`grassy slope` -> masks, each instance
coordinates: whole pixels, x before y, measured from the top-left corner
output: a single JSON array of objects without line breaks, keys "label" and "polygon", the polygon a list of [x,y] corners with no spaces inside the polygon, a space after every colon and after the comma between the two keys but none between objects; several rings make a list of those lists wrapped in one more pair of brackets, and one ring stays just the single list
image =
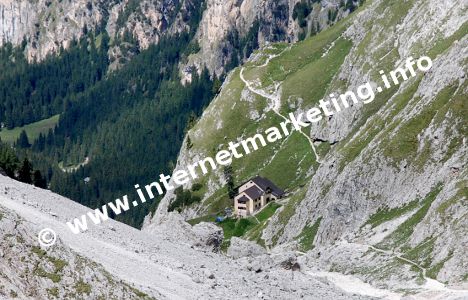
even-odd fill
[{"label": "grassy slope", "polygon": [[30,141],[31,142],[38,138],[40,133],[44,134],[48,133],[49,129],[54,129],[59,120],[59,115],[52,116],[53,117],[20,127],[9,130],[4,129],[0,131],[0,137],[3,142],[12,143],[16,142],[21,132],[25,130],[27,134]]},{"label": "grassy slope", "polygon": [[[421,76],[417,76],[405,86],[400,88],[398,92],[394,91],[385,100],[392,99],[390,108],[381,119],[374,118],[367,122],[356,136],[350,135],[347,142],[341,145],[341,152],[345,158],[341,163],[342,168],[358,157],[371,141],[380,143],[377,148],[397,167],[398,163],[404,160],[417,171],[421,172],[428,163],[442,163],[453,155],[456,149],[461,147],[461,137],[466,136],[468,126],[466,106],[461,99],[466,97],[466,83],[462,85],[455,83],[447,87],[432,99],[431,103],[409,120],[402,121],[399,113],[404,110],[408,111],[416,106],[421,99],[414,95],[421,83]],[[423,221],[440,190],[439,185],[421,201],[416,200],[392,209],[385,207],[381,208],[367,220],[366,224],[370,224],[374,227],[410,212],[415,212],[378,246],[387,249],[399,248],[405,253],[405,257],[417,262],[422,266],[428,268],[427,276],[435,278],[440,270],[451,255],[438,262],[431,261],[434,257],[433,248],[436,237],[431,237],[411,248],[407,243],[417,225]],[[430,141],[421,141],[417,138],[430,126],[440,127],[444,121],[448,123],[446,135],[451,139],[444,151],[444,158],[440,161],[430,161],[431,154],[440,149],[432,148]],[[459,39],[468,33],[468,24],[465,24],[451,36],[440,40],[433,44],[429,50],[421,48],[417,44],[413,50],[414,57],[428,55],[433,59],[446,51],[455,40]],[[463,188],[459,187],[457,194],[444,202],[435,210],[450,222],[445,215],[448,208],[466,204],[466,199],[462,195]],[[364,157],[372,155],[374,153],[366,153]],[[399,9],[394,13],[404,12]],[[395,54],[390,52],[389,57]]]},{"label": "grassy slope", "polygon": [[[366,29],[364,39],[355,46],[341,35],[353,21],[353,16],[311,38],[293,45],[277,44],[256,54],[263,57],[245,65],[244,77],[269,91],[275,82],[282,82],[281,113],[286,114],[300,108],[304,109],[315,105],[319,99],[331,92],[347,90],[348,82],[337,77],[345,58],[350,55],[356,64],[360,65],[373,81],[380,82],[379,70],[390,71],[401,58],[396,50],[394,36],[383,33],[395,31],[415,2],[411,1],[388,1],[375,8],[375,13],[378,17],[363,25]],[[340,171],[360,156],[366,159],[373,154],[365,150],[370,143],[378,143],[377,149],[395,165],[403,159],[409,159],[409,164],[421,169],[427,163],[431,150],[417,151],[417,136],[432,124],[448,120],[445,115],[449,114],[454,117],[447,121],[454,125],[447,136],[454,136],[445,156],[450,157],[461,145],[459,135],[466,135],[466,105],[462,100],[464,87],[455,92],[454,86],[448,87],[437,95],[436,99],[412,120],[403,120],[404,113],[415,107],[421,99],[415,96],[423,77],[419,75],[400,86],[389,89],[377,95],[375,101],[363,107],[360,117],[355,120],[347,137],[336,146],[325,145],[318,150],[323,156],[330,151],[337,157]],[[191,137],[196,149],[213,155],[221,143],[251,136],[271,126],[276,126],[282,120],[271,112],[264,112],[268,101],[258,96],[253,96],[251,101],[239,100],[245,87],[239,77],[239,69],[234,72],[220,95],[210,106],[206,114],[194,128],[198,133]],[[304,136],[296,134],[281,142],[274,144],[234,162],[234,176],[237,184],[258,173],[270,178],[293,194],[283,208],[275,212],[279,223],[286,225],[295,213],[299,202],[304,199],[307,189],[305,185],[313,175],[317,165]],[[425,216],[434,199],[432,194],[423,202],[414,201],[395,208],[382,207],[366,221],[374,227],[415,210],[417,216],[404,223],[404,241],[413,233],[409,228],[414,228]],[[466,23],[454,35],[442,39],[430,46],[415,44],[412,53],[415,57],[428,54],[433,58],[445,52],[454,41],[467,34]],[[320,217],[309,223],[297,238],[303,249],[307,250],[313,247],[313,241],[320,225]],[[210,214],[228,203],[225,189],[207,200],[210,205]],[[243,236],[262,243],[260,237],[265,224],[248,227]],[[457,195],[443,203],[441,212],[455,206],[464,198]],[[266,115],[258,121],[251,120],[248,116],[253,109]],[[281,54],[265,67],[259,68],[265,61],[268,54]],[[326,191],[322,196],[326,195],[331,186],[316,187]],[[274,244],[282,234],[281,229],[273,240]],[[218,120],[222,120],[222,129],[217,128]],[[366,9],[370,4],[369,0],[361,10]],[[377,118],[376,113],[384,111]]]},{"label": "grassy slope", "polygon": [[[330,30],[322,33],[311,39],[295,44],[288,50],[286,44],[277,44],[261,53],[264,57],[257,61],[246,64],[244,74],[245,78],[250,81],[260,80],[262,88],[267,88],[272,82],[283,81],[283,89],[282,98],[287,99],[291,97],[311,99],[315,102],[324,94],[324,89],[320,88],[311,92],[307,87],[311,85],[302,81],[309,79],[322,79],[314,85],[321,87],[328,85],[350,49],[351,43],[339,37],[346,28],[347,23],[340,22]],[[220,145],[226,146],[228,141],[233,141],[243,138],[252,136],[272,126],[278,127],[282,119],[273,112],[264,110],[269,105],[268,100],[256,95],[250,94],[250,102],[240,98],[245,87],[239,76],[240,68],[233,72],[232,76],[218,98],[212,103],[204,116],[189,133],[195,151],[202,151],[208,155],[214,156]],[[287,138],[234,161],[233,166],[235,182],[240,183],[257,174],[268,177],[285,190],[294,190],[306,183],[310,169],[317,166],[309,144],[305,137],[297,133],[293,133]],[[272,60],[269,65],[263,68],[257,67],[265,62],[266,55],[283,53],[279,57]],[[251,110],[265,115],[259,120],[253,120],[249,117]],[[337,45],[322,59],[323,54],[335,40]],[[317,69],[327,70],[327,76],[318,76]],[[223,201],[219,195],[209,198],[207,203],[212,203],[214,198],[218,201]],[[282,99],[284,114],[295,110],[286,108]],[[297,77],[303,78],[296,87]],[[222,129],[218,125],[220,119],[222,123]],[[210,209],[209,213],[216,212]],[[317,95],[312,97],[311,93]]]},{"label": "grassy slope", "polygon": [[[264,245],[264,242],[262,238],[262,232],[266,225],[268,224],[269,220],[281,206],[278,203],[272,202],[265,207],[257,214],[248,218],[239,220],[235,219],[226,219],[218,224],[223,228],[225,241],[223,243],[223,249],[225,249],[229,246],[231,237],[243,237],[250,240],[255,241],[260,245]],[[205,219],[190,220],[189,223],[194,224]]]},{"label": "grassy slope", "polygon": [[[335,26],[311,38],[288,47],[286,44],[277,44],[261,53],[264,57],[256,62],[246,63],[244,75],[247,80],[261,82],[261,87],[267,89],[275,82],[282,82],[281,113],[286,114],[295,110],[289,106],[296,104],[298,99],[303,99],[302,107],[311,107],[324,97],[329,87],[337,86],[334,78],[345,58],[351,49],[352,43],[341,36],[349,25],[349,21],[340,21]],[[239,100],[245,87],[239,76],[240,70],[236,69],[220,95],[211,105],[207,113],[197,124],[189,134],[195,149],[214,156],[222,141],[229,141],[253,135],[271,126],[277,126],[283,120],[272,112],[266,112],[264,117],[259,123],[248,118],[249,112],[253,110],[263,113],[268,104],[266,99],[253,94],[252,102]],[[318,167],[308,141],[301,134],[295,133],[287,138],[233,162],[236,184],[258,174],[268,177],[286,190],[296,190],[308,182],[310,168]],[[215,195],[207,200],[208,206],[207,216],[211,216],[222,208],[212,203],[228,203],[226,194],[215,193]],[[282,54],[270,62],[266,67],[260,68],[269,54]],[[329,151],[329,146],[324,145],[319,151],[323,156]],[[222,129],[217,128],[219,120],[222,120]],[[337,85],[344,86],[344,82]]]},{"label": "grassy slope", "polygon": [[[265,57],[254,63],[249,63],[245,66],[244,75],[248,81],[260,80],[263,88],[276,81],[283,81],[282,106],[282,113],[289,113],[285,99],[293,98],[314,99],[309,104],[315,103],[325,94],[325,88],[331,81],[351,47],[351,42],[340,37],[348,24],[341,22],[332,29],[317,35],[314,41],[310,39],[294,45],[288,50],[286,44],[278,44],[263,52],[262,55],[283,53],[277,58],[272,60],[267,67],[257,68],[265,62]],[[252,102],[240,100],[242,92],[245,87],[239,76],[240,69],[234,71],[231,78],[217,99],[211,105],[207,113],[189,133],[193,145],[192,149],[200,150],[209,155],[214,156],[221,143],[251,136],[272,126],[278,127],[282,119],[271,111],[266,112],[265,108],[269,105],[268,100],[252,94]],[[311,168],[316,168],[317,164],[309,144],[305,137],[296,132],[284,139],[234,161],[233,165],[234,177],[237,184],[257,174],[269,178],[282,188],[291,191],[305,185],[310,175]],[[220,224],[225,232],[225,237],[228,241],[231,236],[242,236],[263,245],[262,231],[268,225],[269,219],[278,209],[280,205],[272,204],[258,215],[257,219],[251,218],[241,223],[229,219]],[[213,217],[222,212],[225,206],[231,205],[224,188],[205,200],[207,209],[204,216],[191,220],[191,225],[203,221],[213,221]],[[249,119],[249,113],[253,110],[266,115],[259,121]],[[318,79],[313,84],[318,87],[312,91],[307,88],[311,84],[303,82],[308,79]],[[337,43],[323,59],[323,54],[333,42]],[[326,146],[319,149],[321,154],[325,154],[330,148]],[[327,76],[319,76],[322,70],[326,70]],[[219,120],[222,120],[222,128],[217,128]],[[206,184],[206,178],[200,181]],[[288,204],[285,211],[290,211]],[[296,59],[299,55],[303,59]]]}]

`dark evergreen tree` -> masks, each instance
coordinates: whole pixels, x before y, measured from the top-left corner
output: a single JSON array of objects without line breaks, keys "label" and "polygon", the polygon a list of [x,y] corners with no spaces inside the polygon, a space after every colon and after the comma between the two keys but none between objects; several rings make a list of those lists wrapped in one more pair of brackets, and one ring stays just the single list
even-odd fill
[{"label": "dark evergreen tree", "polygon": [[32,170],[32,166],[28,159],[26,158],[25,158],[18,172],[18,180],[25,183],[30,184],[32,184],[32,180],[31,176]]},{"label": "dark evergreen tree", "polygon": [[192,195],[191,191],[189,190],[185,190],[181,187],[180,187],[175,190],[175,193],[176,197],[170,205],[168,209],[169,211],[173,211],[175,210],[179,211],[183,208],[189,206],[194,203],[197,203],[201,201],[201,198],[197,196]]},{"label": "dark evergreen tree", "polygon": [[225,178],[228,191],[229,198],[232,199],[234,198],[237,192],[236,191],[233,178],[233,173],[232,166],[226,166],[224,169],[224,176]]},{"label": "dark evergreen tree", "polygon": [[16,146],[22,149],[25,149],[31,147],[31,145],[29,141],[29,139],[25,130],[21,131],[20,135],[16,143]]},{"label": "dark evergreen tree", "polygon": [[74,41],[67,50],[62,50],[59,56],[52,55],[40,62],[29,63],[20,47],[15,48],[8,44],[0,49],[0,66],[3,72],[0,78],[0,119],[5,120],[6,126],[10,129],[41,120],[62,112],[64,101],[75,94],[80,93],[94,86],[102,79],[108,68],[108,35],[103,33],[101,45],[98,50],[94,42],[96,38],[93,34],[86,35],[79,41]]},{"label": "dark evergreen tree", "polygon": [[7,145],[3,144],[0,141],[0,168],[4,171],[6,175],[13,178],[18,167],[19,163],[19,161],[13,150]]},{"label": "dark evergreen tree", "polygon": [[214,78],[212,93],[213,95],[217,95],[220,91],[222,86],[222,81],[217,77]]},{"label": "dark evergreen tree", "polygon": [[45,179],[42,175],[40,171],[39,170],[35,170],[33,174],[32,182],[34,185],[34,186],[45,189],[47,188],[47,183]]},{"label": "dark evergreen tree", "polygon": [[307,22],[306,18],[309,16],[312,11],[312,6],[310,2],[306,0],[302,0],[302,1],[295,4],[293,11],[293,16],[292,14],[293,19],[298,21],[298,23],[301,28],[305,28],[307,26]]},{"label": "dark evergreen tree", "polygon": [[33,145],[32,150],[36,152],[40,152],[44,151],[46,143],[46,138],[41,132],[39,136]]},{"label": "dark evergreen tree", "polygon": [[355,5],[353,0],[347,0],[346,3],[346,4],[345,8],[351,12],[353,12],[355,10],[356,6],[357,5]]}]

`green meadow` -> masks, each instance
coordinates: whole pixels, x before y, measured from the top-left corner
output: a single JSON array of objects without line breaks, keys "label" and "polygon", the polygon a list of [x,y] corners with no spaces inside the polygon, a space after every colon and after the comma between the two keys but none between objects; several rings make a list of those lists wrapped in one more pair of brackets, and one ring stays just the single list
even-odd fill
[{"label": "green meadow", "polygon": [[52,116],[54,117],[29,124],[22,127],[18,127],[10,130],[4,129],[0,130],[0,138],[3,142],[12,143],[16,142],[21,132],[25,130],[28,136],[30,142],[34,141],[39,137],[40,133],[44,134],[48,133],[49,129],[54,129],[59,120],[59,115]]}]

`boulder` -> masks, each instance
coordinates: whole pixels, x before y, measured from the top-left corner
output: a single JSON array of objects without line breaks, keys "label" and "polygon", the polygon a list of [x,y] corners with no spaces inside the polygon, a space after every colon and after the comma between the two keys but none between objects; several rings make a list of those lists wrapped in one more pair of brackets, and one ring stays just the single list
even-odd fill
[{"label": "boulder", "polygon": [[193,226],[192,230],[194,234],[194,236],[197,240],[194,246],[199,247],[205,248],[211,251],[216,252],[220,251],[224,236],[223,231],[221,228],[211,223],[202,222]]},{"label": "boulder", "polygon": [[244,240],[237,237],[231,237],[231,244],[227,252],[228,256],[233,257],[231,258],[238,259],[244,257],[255,257],[260,256],[266,254],[266,250],[264,248],[253,242]]},{"label": "boulder", "polygon": [[180,214],[176,212],[172,212],[166,216],[161,217],[160,221],[151,224],[144,230],[150,233],[163,235],[168,240],[176,244],[179,243],[188,244],[198,249],[215,252],[219,252],[223,238],[223,232],[221,228],[213,224],[204,222],[198,224],[192,227],[189,223],[186,222]]}]

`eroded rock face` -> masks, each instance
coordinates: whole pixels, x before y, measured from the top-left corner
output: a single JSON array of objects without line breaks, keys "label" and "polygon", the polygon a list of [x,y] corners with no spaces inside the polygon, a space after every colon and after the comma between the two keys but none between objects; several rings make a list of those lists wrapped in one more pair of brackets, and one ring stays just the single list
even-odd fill
[{"label": "eroded rock face", "polygon": [[24,42],[27,55],[30,60],[34,59],[43,59],[46,55],[56,52],[62,47],[67,48],[69,44],[72,40],[80,37],[83,33],[85,26],[92,31],[103,19],[103,5],[97,5],[98,1],[88,2],[92,5],[87,5],[88,1],[81,0],[77,1],[71,1],[67,0],[61,1],[39,0],[34,2],[23,0],[19,1],[13,0],[4,0],[0,2],[0,46],[6,42],[10,42],[14,45],[20,45]]},{"label": "eroded rock face", "polygon": [[[231,57],[238,46],[239,41],[249,34],[262,45],[268,42],[283,41],[296,41],[301,32],[309,33],[314,25],[324,29],[347,14],[343,8],[338,6],[339,0],[327,1],[314,5],[313,10],[306,19],[309,25],[301,29],[292,16],[294,7],[300,0],[285,1],[265,0],[228,1],[208,0],[204,3],[196,0],[126,1],[82,0],[39,0],[34,2],[26,0],[1,0],[0,5],[0,45],[9,42],[17,46],[23,45],[29,60],[42,60],[49,54],[56,53],[61,47],[67,48],[73,40],[78,39],[89,31],[96,30],[105,30],[112,39],[122,37],[127,33],[131,34],[137,43],[136,47],[141,50],[159,42],[160,38],[166,34],[172,35],[190,29],[191,20],[196,12],[205,8],[202,19],[197,29],[196,40],[200,46],[200,52],[191,56],[187,64],[180,67],[185,80],[189,79],[190,71],[186,74],[182,71],[195,66],[199,71],[205,66],[212,72],[219,74],[223,73],[225,66],[231,61]],[[120,45],[116,45],[108,51],[112,62],[111,70],[118,68],[128,57],[121,57]],[[327,16],[329,10],[337,11],[336,20],[330,21]],[[257,30],[251,31],[255,21],[259,24]]]},{"label": "eroded rock face", "polygon": [[40,246],[35,235],[36,230],[16,214],[4,209],[0,205],[0,275],[0,299],[48,299],[55,297],[63,299],[67,298],[82,297],[97,298],[112,294],[117,298],[124,299],[138,299],[135,289],[131,289],[129,283],[117,283],[118,279],[109,273],[100,265],[78,254],[68,247],[59,239],[56,245],[49,250]]},{"label": "eroded rock face", "polygon": [[[354,161],[347,162],[342,156],[343,151],[333,151],[328,155],[311,180],[305,199],[299,203],[292,218],[284,225],[275,217],[263,235],[268,239],[276,237],[280,243],[289,243],[299,236],[307,224],[313,224],[319,217],[323,217],[314,244],[323,248],[320,252],[327,252],[335,247],[337,242],[344,240],[351,242],[358,248],[360,244],[395,247],[394,250],[404,252],[406,248],[422,247],[426,243],[432,244],[428,255],[418,252],[416,261],[424,261],[433,267],[439,263],[445,266],[436,274],[437,279],[466,287],[460,267],[468,264],[467,256],[463,254],[467,239],[461,232],[467,232],[468,222],[461,216],[467,211],[461,207],[467,200],[460,193],[467,175],[466,170],[453,172],[453,167],[467,164],[466,138],[456,129],[462,120],[454,118],[453,111],[433,118],[417,137],[417,155],[420,159],[413,163],[409,151],[399,162],[395,162],[389,153],[387,140],[395,139],[404,123],[416,118],[420,120],[421,115],[437,105],[436,100],[444,99],[449,107],[459,97],[466,97],[468,92],[466,84],[466,48],[468,42],[466,36],[458,41],[446,42],[447,50],[432,57],[434,65],[419,83],[412,81],[405,82],[386,105],[368,119],[366,123],[353,134],[353,139],[362,138],[372,122],[378,119],[387,119],[387,125],[393,123],[397,127],[389,132],[381,131],[365,145]],[[373,39],[367,55],[357,59],[353,50],[344,62],[339,75],[347,79],[352,89],[370,74],[365,65],[377,66],[380,58],[385,59],[384,55],[376,55],[376,49],[387,48],[398,53],[400,57],[406,59],[415,45],[415,39],[407,37],[414,35],[434,42],[438,35],[452,36],[468,19],[463,13],[467,8],[461,2],[449,4],[453,7],[442,7],[438,1],[428,1],[411,7],[401,23],[396,26],[396,33],[382,40]],[[376,229],[372,230],[373,239],[363,232],[362,226],[381,208],[400,208],[411,202],[430,198],[433,191],[437,192],[423,219],[411,225],[411,232],[406,243],[398,244],[390,233],[398,228],[397,224],[378,234]],[[335,120],[312,129],[311,136],[320,135],[325,139],[341,141],[348,135],[353,123],[364,115],[364,110],[355,110],[355,114],[344,114]],[[372,9],[358,15],[357,21],[345,32],[358,46],[363,38],[361,25],[377,15]],[[395,101],[412,87],[418,87],[409,98],[409,104],[390,120]],[[447,152],[447,145],[454,140],[462,141],[451,152]],[[329,257],[329,266],[342,264],[336,255]],[[372,32],[380,32],[384,29],[377,22],[373,22]],[[457,87],[451,95],[439,96],[452,86]],[[414,275],[410,271],[401,273],[403,281]],[[434,16],[431,7],[440,7],[439,16]],[[278,227],[285,228],[278,238]],[[389,66],[399,66],[400,62],[394,61]],[[375,2],[374,7],[382,6],[381,2]],[[421,53],[431,53],[429,47]],[[404,139],[393,142],[403,144]],[[440,19],[447,20],[441,25]],[[377,262],[368,264],[376,266]]]},{"label": "eroded rock face", "polygon": [[195,237],[199,240],[196,242],[194,244],[195,247],[202,247],[214,252],[219,252],[221,247],[222,242],[224,237],[223,230],[219,227],[211,223],[202,222],[192,227],[192,229],[195,234]]},{"label": "eroded rock face", "polygon": [[[250,33],[256,37],[260,46],[273,42],[285,41],[290,42],[297,41],[302,31],[307,35],[318,26],[320,31],[326,28],[347,14],[343,8],[339,6],[340,1],[323,1],[311,7],[312,11],[306,18],[307,25],[304,29],[299,26],[297,20],[293,18],[294,7],[301,0],[247,0],[243,1],[231,0],[224,1],[220,0],[209,0],[197,33],[197,39],[201,49],[199,53],[190,57],[189,62],[199,68],[204,65],[219,75],[223,72],[226,65],[230,61],[234,48],[232,38],[241,40]],[[337,16],[335,21],[328,21],[328,11],[336,11]],[[237,42],[237,47],[244,46],[242,43]]]},{"label": "eroded rock face", "polygon": [[[56,52],[62,47],[66,49],[72,40],[78,39],[89,31],[98,29],[107,31],[111,39],[123,36],[126,31],[130,33],[137,42],[139,49],[145,49],[150,45],[158,42],[162,34],[180,32],[188,28],[187,22],[190,18],[194,8],[191,1],[167,0],[163,1],[119,1],[85,0],[70,1],[46,0],[31,1],[25,0],[16,1],[10,0],[2,0],[0,4],[0,45],[10,41],[13,45],[23,45],[30,60],[34,59],[40,60],[49,54]],[[114,53],[116,50],[111,49],[110,54]]]}]

